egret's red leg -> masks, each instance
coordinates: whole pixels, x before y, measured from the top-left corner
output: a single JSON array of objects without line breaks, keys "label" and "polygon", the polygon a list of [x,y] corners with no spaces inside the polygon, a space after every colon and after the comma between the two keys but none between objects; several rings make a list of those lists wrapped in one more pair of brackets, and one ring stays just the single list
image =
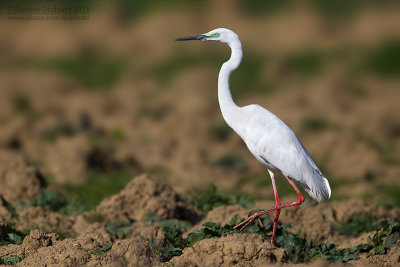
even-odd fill
[{"label": "egret's red leg", "polygon": [[247,219],[235,226],[233,229],[235,229],[241,226],[243,226],[239,229],[242,230],[249,226],[255,219],[267,213],[285,208],[297,205],[299,205],[304,202],[304,198],[300,191],[289,177],[285,176],[288,181],[292,186],[298,195],[298,200],[282,205],[275,206],[275,207],[263,210],[260,211],[247,218]]},{"label": "egret's red leg", "polygon": [[[271,178],[274,194],[275,198],[276,206],[280,206],[281,205],[279,199],[278,193],[276,187],[275,180],[273,172],[272,172],[268,170],[269,173]],[[275,216],[274,220],[273,231],[271,241],[272,246],[274,243],[276,231],[278,220],[280,213],[280,209],[276,209],[275,212]]]}]

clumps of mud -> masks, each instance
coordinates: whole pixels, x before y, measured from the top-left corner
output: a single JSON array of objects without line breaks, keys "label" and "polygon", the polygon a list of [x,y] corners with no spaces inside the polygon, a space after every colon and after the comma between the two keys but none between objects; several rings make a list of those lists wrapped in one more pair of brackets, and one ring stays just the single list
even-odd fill
[{"label": "clumps of mud", "polygon": [[[159,263],[155,250],[163,245],[165,241],[165,232],[160,225],[148,222],[142,221],[143,217],[149,213],[156,214],[158,219],[166,219],[185,220],[196,223],[204,216],[197,208],[185,201],[183,197],[175,192],[172,188],[149,175],[138,175],[121,192],[104,200],[96,209],[98,215],[105,219],[100,222],[91,221],[88,217],[90,213],[69,217],[58,213],[45,210],[40,207],[16,208],[16,215],[8,217],[13,226],[11,230],[5,221],[0,221],[0,243],[10,233],[14,231],[21,233],[30,228],[30,233],[23,240],[22,245],[12,244],[0,247],[0,257],[5,258],[15,255],[23,260],[18,265],[25,266],[74,266],[78,265],[93,266],[149,266]],[[130,226],[129,234],[122,239],[118,239],[109,233],[106,228],[108,222],[121,220],[128,219],[133,222]],[[6,206],[1,205],[2,216],[9,212]],[[71,237],[65,239],[55,232],[67,233]]]},{"label": "clumps of mud", "polygon": [[114,220],[128,219],[141,220],[148,214],[156,214],[158,219],[175,219],[188,221],[192,223],[196,223],[203,217],[202,213],[194,206],[185,201],[183,197],[177,194],[171,187],[164,183],[157,181],[154,177],[144,174],[133,179],[120,193],[103,200],[96,209],[97,214],[103,216],[107,221]]},{"label": "clumps of mud", "polygon": [[[169,246],[171,230],[159,223],[163,220],[172,222],[187,221],[192,224],[182,237],[187,239],[188,233],[204,228],[204,222],[213,222],[222,225],[227,224],[236,213],[239,218],[245,218],[250,210],[238,205],[219,206],[209,212],[206,216],[169,186],[152,176],[144,174],[135,177],[121,192],[103,200],[94,211],[75,216],[67,216],[38,207],[21,208],[17,207],[13,216],[6,216],[11,210],[0,202],[0,215],[7,219],[0,219],[0,242],[7,241],[8,245],[0,246],[0,259],[11,257],[18,257],[20,266],[194,266],[283,266],[292,264],[290,256],[284,249],[273,246],[261,235],[247,232],[239,233],[230,233],[225,236],[201,239],[193,244],[183,246],[181,251],[171,258],[163,258],[162,254]],[[364,213],[370,212],[381,218],[395,217],[400,215],[400,209],[387,210],[382,207],[355,200],[321,203],[315,206],[304,206],[286,209],[281,212],[281,223],[294,225],[290,230],[293,234],[301,232],[309,240],[313,239],[320,243],[337,243],[341,248],[350,247],[366,242],[373,233],[368,233],[355,237],[342,236],[333,225],[340,221],[346,221],[357,211]],[[394,246],[386,255],[372,255],[360,254],[360,259],[351,261],[353,265],[378,264],[393,266],[400,262],[400,249]],[[124,234],[119,236],[109,230],[109,224],[119,221],[128,221]],[[18,242],[10,243],[9,233],[29,233]],[[264,208],[274,203],[258,201],[253,209]],[[322,259],[310,263],[314,266],[326,266],[327,262]],[[148,214],[152,214],[154,220],[144,221]],[[94,214],[102,218],[97,221],[90,217]]]},{"label": "clumps of mud", "polygon": [[0,257],[4,257],[16,255],[24,259],[19,265],[22,266],[116,266],[151,266],[155,259],[151,244],[145,239],[139,236],[135,236],[127,239],[117,241],[112,244],[109,237],[94,233],[81,235],[76,238],[69,238],[61,241],[56,234],[46,234],[38,230],[33,230],[24,240],[21,245],[9,245],[4,249],[0,249]]},{"label": "clumps of mud", "polygon": [[0,173],[0,194],[9,202],[13,203],[20,201],[28,200],[38,195],[41,189],[45,186],[45,182],[41,174],[33,167],[28,165],[22,157],[12,152],[2,150],[0,153],[0,160],[1,164]]},{"label": "clumps of mud", "polygon": [[40,207],[30,207],[28,208],[19,208],[18,211],[19,218],[18,222],[15,226],[16,230],[21,231],[28,229],[33,229],[38,228],[47,231],[52,231],[56,230],[61,231],[72,233],[71,230],[75,222],[75,218],[66,216],[55,212],[45,210]]},{"label": "clumps of mud", "polygon": [[181,256],[172,258],[171,262],[177,266],[231,266],[235,265],[242,266],[263,266],[275,264],[280,264],[286,261],[287,254],[283,249],[273,246],[265,241],[260,235],[254,234],[233,234],[235,235],[226,236],[219,238],[215,238],[205,239],[198,242],[191,247],[185,248]]}]

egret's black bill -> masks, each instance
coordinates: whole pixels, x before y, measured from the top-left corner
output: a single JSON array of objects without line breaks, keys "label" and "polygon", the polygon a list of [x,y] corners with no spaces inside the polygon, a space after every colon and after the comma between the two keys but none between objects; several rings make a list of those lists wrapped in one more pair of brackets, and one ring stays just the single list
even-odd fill
[{"label": "egret's black bill", "polygon": [[196,35],[192,36],[183,37],[175,39],[175,41],[180,41],[195,40],[201,40],[205,38],[206,36],[201,34],[200,35]]}]

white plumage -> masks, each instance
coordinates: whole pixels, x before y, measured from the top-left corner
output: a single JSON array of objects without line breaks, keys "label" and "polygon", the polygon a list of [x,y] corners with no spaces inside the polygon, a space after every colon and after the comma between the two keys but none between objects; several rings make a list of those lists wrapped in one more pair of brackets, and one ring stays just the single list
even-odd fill
[{"label": "white plumage", "polygon": [[[222,115],[227,123],[243,140],[252,154],[267,168],[271,178],[275,195],[276,205],[274,208],[263,210],[251,216],[236,227],[244,225],[241,229],[245,228],[255,219],[268,212],[275,211],[275,218],[273,234],[270,242],[273,243],[280,209],[300,204],[305,200],[289,177],[297,181],[306,191],[310,196],[318,201],[328,200],[331,195],[331,190],[327,179],[323,175],[302,143],[290,128],[274,114],[260,106],[254,104],[242,107],[237,106],[232,98],[229,86],[229,78],[231,73],[240,65],[242,58],[242,48],[240,40],[236,33],[228,29],[223,28],[219,28],[204,34],[180,38],[177,41],[191,40],[218,41],[228,44],[231,49],[231,56],[229,60],[222,65],[218,79],[218,97]],[[288,180],[288,181],[294,188],[299,196],[299,200],[284,205],[280,205],[275,183],[273,172],[281,172]]]}]

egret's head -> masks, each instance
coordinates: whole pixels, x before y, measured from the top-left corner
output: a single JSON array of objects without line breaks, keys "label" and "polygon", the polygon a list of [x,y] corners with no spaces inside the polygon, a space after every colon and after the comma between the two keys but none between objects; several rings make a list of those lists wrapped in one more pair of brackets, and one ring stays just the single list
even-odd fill
[{"label": "egret's head", "polygon": [[176,41],[198,40],[207,41],[216,41],[223,42],[228,44],[232,42],[233,40],[238,39],[238,38],[237,34],[230,30],[225,28],[218,28],[207,33],[179,38],[176,39]]}]

